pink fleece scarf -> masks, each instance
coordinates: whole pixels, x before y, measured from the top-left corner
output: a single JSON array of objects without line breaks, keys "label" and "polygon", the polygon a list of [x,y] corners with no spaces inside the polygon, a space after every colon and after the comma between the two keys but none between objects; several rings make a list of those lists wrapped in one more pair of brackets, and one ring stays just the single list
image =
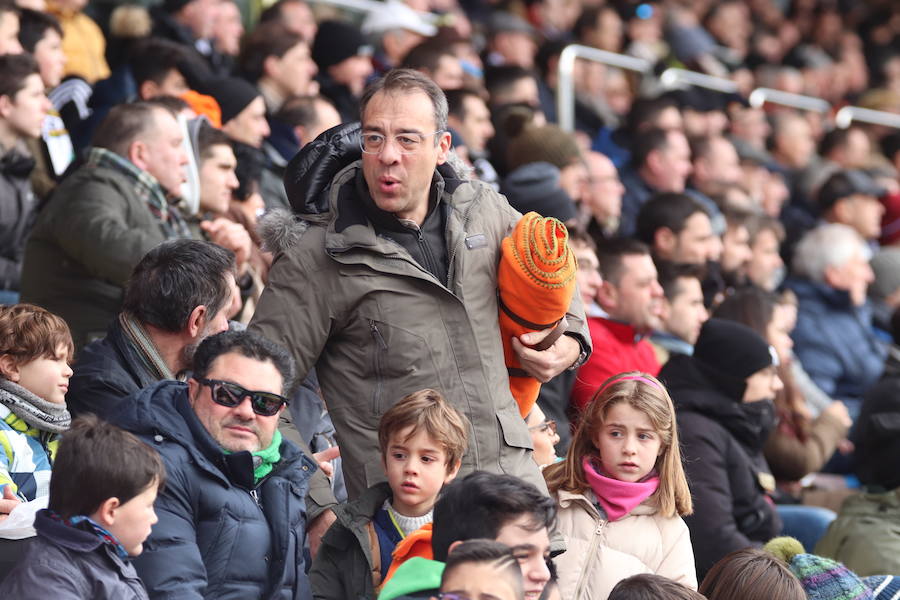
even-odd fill
[{"label": "pink fleece scarf", "polygon": [[610,522],[615,521],[625,516],[655,492],[659,485],[659,478],[653,471],[644,480],[636,482],[627,482],[614,479],[602,475],[593,465],[592,457],[584,456],[582,463],[586,478],[605,513]]}]

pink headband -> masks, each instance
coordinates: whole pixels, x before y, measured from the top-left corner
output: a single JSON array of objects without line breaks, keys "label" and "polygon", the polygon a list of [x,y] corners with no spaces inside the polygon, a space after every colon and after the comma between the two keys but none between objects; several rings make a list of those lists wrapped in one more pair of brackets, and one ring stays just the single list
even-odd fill
[{"label": "pink headband", "polygon": [[641,375],[630,375],[616,378],[608,382],[595,393],[595,396],[600,394],[606,389],[615,383],[619,382],[632,380],[637,381],[641,381],[651,385],[651,386],[661,390],[664,390],[657,382]]}]

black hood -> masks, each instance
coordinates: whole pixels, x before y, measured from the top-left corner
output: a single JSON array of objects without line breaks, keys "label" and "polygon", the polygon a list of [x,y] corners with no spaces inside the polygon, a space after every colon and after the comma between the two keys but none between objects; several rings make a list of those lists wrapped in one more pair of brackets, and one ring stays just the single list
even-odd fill
[{"label": "black hood", "polygon": [[758,453],[768,436],[764,430],[764,424],[748,417],[741,402],[730,398],[717,388],[698,366],[693,357],[685,355],[673,355],[659,373],[659,378],[665,385],[673,401],[677,413],[690,412],[700,414],[718,423],[727,430],[748,450],[753,454]]}]

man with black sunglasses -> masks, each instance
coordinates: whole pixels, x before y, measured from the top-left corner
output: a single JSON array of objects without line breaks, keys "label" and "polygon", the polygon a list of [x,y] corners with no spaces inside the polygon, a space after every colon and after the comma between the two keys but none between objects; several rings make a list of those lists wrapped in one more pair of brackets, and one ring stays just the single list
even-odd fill
[{"label": "man with black sunglasses", "polygon": [[154,504],[159,520],[144,545],[144,553],[134,564],[151,597],[208,598],[312,598],[305,571],[303,546],[306,535],[306,509],[304,498],[317,463],[279,433],[278,420],[295,379],[294,361],[284,348],[258,335],[244,331],[222,333],[205,338],[194,354],[192,376],[187,382],[163,381],[147,388],[127,403],[111,420],[142,438],[160,453],[167,469],[167,483]]}]

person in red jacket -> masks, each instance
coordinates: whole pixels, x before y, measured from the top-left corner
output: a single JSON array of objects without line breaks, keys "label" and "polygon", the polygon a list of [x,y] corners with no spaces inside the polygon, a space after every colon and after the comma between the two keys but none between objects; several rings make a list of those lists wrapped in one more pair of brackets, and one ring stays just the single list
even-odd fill
[{"label": "person in red jacket", "polygon": [[606,317],[589,317],[588,322],[594,351],[589,360],[579,369],[570,401],[578,411],[582,410],[598,387],[612,375],[623,372],[637,370],[655,375],[659,372],[660,366],[647,336],[660,326],[663,291],[657,279],[657,272],[647,246],[635,240],[625,238],[610,241],[597,249],[603,283],[597,293],[597,300]]}]

